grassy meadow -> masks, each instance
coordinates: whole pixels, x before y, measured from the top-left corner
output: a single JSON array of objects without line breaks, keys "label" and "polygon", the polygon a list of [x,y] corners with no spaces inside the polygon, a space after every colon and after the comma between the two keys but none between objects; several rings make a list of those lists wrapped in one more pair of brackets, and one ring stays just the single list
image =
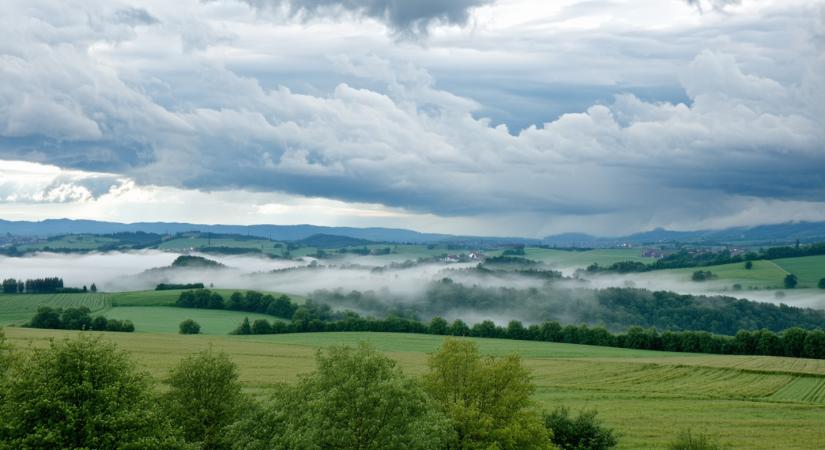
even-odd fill
[{"label": "grassy meadow", "polygon": [[[484,354],[502,355],[517,351],[531,370],[537,388],[535,399],[539,407],[547,409],[563,404],[573,409],[596,408],[605,422],[621,432],[620,449],[662,449],[677,430],[684,427],[707,431],[734,448],[761,449],[816,449],[825,441],[825,361],[773,357],[700,355],[632,350],[564,344],[474,338]],[[276,383],[295,381],[298,375],[313,370],[316,349],[335,344],[354,344],[367,340],[397,361],[407,373],[419,375],[426,370],[427,355],[436,349],[443,338],[435,336],[381,333],[339,333],[256,336],[184,336],[167,333],[101,333],[131,353],[141,366],[162,383],[168,369],[184,355],[212,346],[227,352],[240,367],[241,380],[248,392],[262,396]],[[74,335],[78,332],[6,328],[7,337],[19,348],[45,346],[50,338]]]},{"label": "grassy meadow", "polygon": [[[21,325],[29,321],[41,305],[56,308],[64,308],[85,306],[89,308],[93,315],[103,315],[109,318],[132,320],[136,332],[145,332],[176,333],[181,321],[191,318],[201,324],[201,332],[205,334],[227,334],[236,328],[245,316],[252,320],[265,318],[271,321],[277,319],[271,316],[245,312],[183,308],[173,307],[182,290],[168,290],[164,291],[142,291],[115,293],[49,294],[0,294],[0,326]],[[223,289],[214,289],[226,299],[237,290]],[[290,296],[293,302],[302,303],[305,299],[299,296]],[[270,292],[273,296],[278,296],[282,293]]]}]

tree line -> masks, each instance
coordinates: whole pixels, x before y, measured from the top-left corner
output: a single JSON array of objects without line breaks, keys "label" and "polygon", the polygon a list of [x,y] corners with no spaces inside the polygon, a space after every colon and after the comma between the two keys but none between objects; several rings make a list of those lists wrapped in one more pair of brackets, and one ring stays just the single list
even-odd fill
[{"label": "tree line", "polygon": [[181,292],[175,304],[179,307],[209,309],[222,309],[260,313],[283,318],[292,319],[299,306],[293,303],[287,295],[274,296],[256,291],[234,292],[227,301],[217,292],[206,289],[195,289]]},{"label": "tree line", "polygon": [[93,283],[88,289],[85,285],[81,288],[71,287],[64,287],[64,283],[63,278],[55,277],[20,280],[10,278],[2,280],[2,292],[6,294],[20,294],[65,293],[74,293],[97,292],[97,286]]},{"label": "tree line", "polygon": [[668,331],[660,332],[653,328],[631,327],[624,332],[615,334],[600,326],[576,325],[562,325],[557,322],[548,322],[526,326],[520,321],[510,321],[507,326],[500,326],[489,320],[470,325],[458,319],[451,323],[440,317],[433,318],[429,323],[397,317],[389,317],[384,319],[366,318],[350,312],[342,319],[333,321],[313,320],[271,321],[260,319],[250,322],[247,317],[232,333],[237,335],[298,333],[307,332],[392,332],[539,341],[591,345],[633,349],[716,354],[783,356],[825,359],[825,333],[820,329],[810,330],[794,327],[776,333],[766,329],[758,330],[741,330],[732,336],[717,335],[700,331]]},{"label": "tree line", "polygon": [[73,339],[51,341],[48,348],[16,352],[6,344],[0,329],[0,334],[0,435],[0,449],[33,448],[104,448],[244,450],[307,448],[349,448],[466,449],[470,448],[527,449],[580,449],[607,450],[618,445],[618,433],[601,422],[592,411],[573,416],[562,405],[549,413],[540,410],[532,398],[536,388],[519,356],[491,357],[481,355],[474,342],[447,339],[429,358],[425,375],[417,378],[405,374],[395,362],[365,343],[356,347],[332,346],[317,354],[315,371],[300,377],[294,385],[278,385],[265,400],[258,400],[242,392],[238,366],[224,353],[211,348],[182,358],[167,374],[168,388],[160,393],[150,376],[140,371],[129,355],[101,338],[83,334]]},{"label": "tree line", "polygon": [[132,322],[128,320],[120,320],[98,316],[92,317],[89,308],[82,306],[75,308],[68,308],[64,309],[41,306],[33,318],[24,326],[32,328],[51,329],[80,330],[106,331],[117,332],[133,332],[135,328]]},{"label": "tree line", "polygon": [[777,332],[796,326],[808,329],[825,328],[825,311],[815,309],[757,302],[725,296],[702,296],[624,287],[620,288],[590,289],[569,284],[561,285],[550,282],[539,288],[487,287],[479,285],[470,286],[446,278],[429,283],[423,291],[410,298],[383,291],[317,290],[309,296],[316,303],[331,305],[340,310],[351,310],[379,318],[393,316],[426,321],[434,317],[454,316],[456,312],[469,310],[492,317],[504,317],[533,322],[553,321],[602,325],[612,331],[622,331],[631,326],[679,331],[707,331],[715,334],[733,335],[742,329],[751,330],[764,328]]}]

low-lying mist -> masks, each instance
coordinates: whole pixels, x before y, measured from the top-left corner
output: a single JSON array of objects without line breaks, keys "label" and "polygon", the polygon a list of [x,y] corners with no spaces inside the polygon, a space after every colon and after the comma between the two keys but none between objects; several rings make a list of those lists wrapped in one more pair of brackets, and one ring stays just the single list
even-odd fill
[{"label": "low-lying mist", "polygon": [[[401,264],[397,260],[368,256],[350,256],[326,260],[283,260],[251,255],[200,255],[224,264],[226,268],[169,267],[180,254],[151,250],[142,251],[78,254],[41,253],[23,257],[0,257],[0,278],[34,278],[56,276],[63,278],[67,286],[97,285],[99,289],[108,292],[152,289],[159,283],[203,283],[208,286],[242,290],[249,289],[280,292],[322,300],[339,309],[350,309],[366,315],[407,314],[426,319],[435,315],[468,321],[491,320],[501,324],[513,319],[531,323],[549,318],[570,323],[607,321],[623,322],[604,315],[598,300],[598,291],[610,288],[636,288],[651,291],[671,291],[683,294],[704,295],[723,295],[779,304],[825,309],[825,295],[816,290],[787,290],[782,298],[777,298],[775,291],[732,291],[732,285],[713,280],[701,283],[690,281],[684,276],[660,273],[618,274],[580,274],[580,278],[572,278],[573,272],[567,270],[563,279],[542,277],[528,271],[478,270],[475,263],[444,264],[439,261]],[[446,278],[452,285],[467,288],[459,293],[467,299],[440,301],[432,292]],[[360,302],[347,297],[354,292],[362,297]],[[492,295],[496,301],[485,303],[483,297]],[[501,290],[493,296],[489,290]]]}]

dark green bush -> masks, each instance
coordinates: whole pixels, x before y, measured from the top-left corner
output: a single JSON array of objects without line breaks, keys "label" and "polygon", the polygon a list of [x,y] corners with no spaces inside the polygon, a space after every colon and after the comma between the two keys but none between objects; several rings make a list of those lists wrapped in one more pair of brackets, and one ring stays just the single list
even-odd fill
[{"label": "dark green bush", "polygon": [[552,432],[551,442],[563,450],[603,450],[613,448],[619,443],[613,429],[605,427],[597,417],[597,411],[582,411],[575,417],[570,415],[568,408],[564,407],[559,407],[551,413],[544,416],[545,427]]}]

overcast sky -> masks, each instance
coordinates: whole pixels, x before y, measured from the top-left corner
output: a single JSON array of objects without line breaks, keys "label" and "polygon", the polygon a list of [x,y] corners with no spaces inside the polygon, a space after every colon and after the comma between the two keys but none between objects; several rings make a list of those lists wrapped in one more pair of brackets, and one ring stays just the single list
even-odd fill
[{"label": "overcast sky", "polygon": [[571,230],[612,236],[657,227],[690,229],[825,219],[825,2],[814,0],[167,0],[4,0],[0,24],[0,218],[11,220],[65,217],[125,221],[167,221],[388,226],[462,234],[542,236]]}]

